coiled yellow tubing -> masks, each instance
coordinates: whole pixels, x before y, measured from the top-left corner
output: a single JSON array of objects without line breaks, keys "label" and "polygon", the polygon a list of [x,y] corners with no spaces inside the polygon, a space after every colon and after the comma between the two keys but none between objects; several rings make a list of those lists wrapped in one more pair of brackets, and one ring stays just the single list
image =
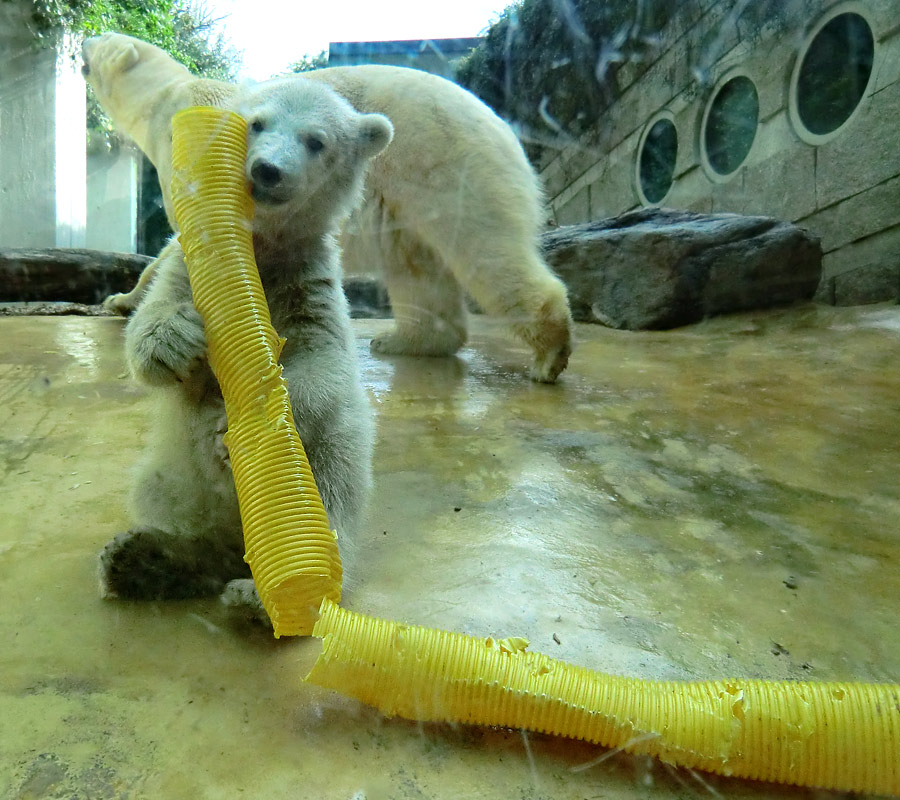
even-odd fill
[{"label": "coiled yellow tubing", "polygon": [[703,682],[656,682],[602,674],[527,651],[523,639],[484,639],[365,617],[339,607],[341,570],[336,544],[293,422],[285,384],[277,360],[282,344],[273,330],[254,259],[250,226],[252,207],[243,178],[246,147],[245,122],[235,113],[203,107],[180,111],[173,120],[173,195],[196,305],[205,322],[210,361],[224,393],[229,424],[227,438],[243,520],[248,562],[277,635],[311,634],[323,638],[323,649],[307,680],[359,698],[386,713],[424,721],[441,720],[518,728],[576,738],[655,757],[672,764],[732,776],[825,788],[900,795],[900,684],[773,682],[743,679]]},{"label": "coiled yellow tubing", "polygon": [[336,538],[331,529],[294,423],[286,384],[278,360],[283,344],[273,327],[253,254],[252,227],[253,205],[245,182],[246,132],[245,120],[232,112],[197,107],[179,112],[173,119],[173,200],[195,304],[204,321],[209,361],[222,389],[229,427],[226,437],[241,513],[247,560],[276,635],[309,635],[323,597],[340,601],[342,573]]}]

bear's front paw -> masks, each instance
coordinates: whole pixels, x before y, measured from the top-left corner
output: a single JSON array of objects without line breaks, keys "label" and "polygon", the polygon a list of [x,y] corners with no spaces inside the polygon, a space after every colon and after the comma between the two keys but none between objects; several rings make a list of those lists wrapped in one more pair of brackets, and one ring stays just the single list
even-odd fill
[{"label": "bear's front paw", "polygon": [[236,579],[229,582],[220,596],[221,602],[231,609],[240,613],[251,620],[271,628],[271,622],[259,596],[253,579]]},{"label": "bear's front paw", "polygon": [[187,380],[202,364],[206,354],[206,341],[202,318],[191,304],[183,303],[166,315],[161,317],[145,313],[133,319],[127,334],[129,360],[136,377],[152,385],[158,385]]},{"label": "bear's front paw", "polygon": [[550,383],[555,383],[561,372],[567,367],[572,348],[567,341],[553,349],[536,355],[531,369],[530,376],[535,382]]},{"label": "bear's front paw", "polygon": [[104,300],[102,305],[105,310],[116,314],[125,317],[129,316],[136,307],[137,304],[132,299],[131,293],[118,293],[109,296]]}]

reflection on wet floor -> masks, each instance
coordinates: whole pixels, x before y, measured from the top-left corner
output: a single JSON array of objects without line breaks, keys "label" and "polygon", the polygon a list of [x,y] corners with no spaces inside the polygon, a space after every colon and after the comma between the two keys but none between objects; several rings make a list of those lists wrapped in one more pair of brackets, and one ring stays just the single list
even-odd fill
[{"label": "reflection on wet floor", "polygon": [[[389,322],[356,322],[365,375],[379,421],[375,492],[367,528],[348,560],[345,605],[361,612],[470,633],[526,636],[533,649],[596,669],[648,678],[741,677],[900,681],[900,637],[895,633],[900,580],[900,454],[900,307],[812,308],[721,319],[667,333],[632,333],[581,325],[571,367],[557,387],[531,384],[523,372],[529,356],[492,323],[477,319],[470,346],[456,359],[372,358],[366,341]],[[4,605],[0,621],[0,798],[503,798],[788,797],[831,796],[671,770],[659,763],[534,734],[390,721],[348,699],[300,683],[320,648],[316,641],[280,641],[228,618],[216,601],[134,604],[97,599],[94,553],[125,525],[124,498],[147,421],[145,395],[124,373],[119,319],[0,318],[0,590]]]}]

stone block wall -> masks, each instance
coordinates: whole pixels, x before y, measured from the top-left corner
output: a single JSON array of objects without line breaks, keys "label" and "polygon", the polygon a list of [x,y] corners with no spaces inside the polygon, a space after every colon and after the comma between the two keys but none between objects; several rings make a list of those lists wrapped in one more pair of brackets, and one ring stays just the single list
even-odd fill
[{"label": "stone block wall", "polygon": [[[828,303],[850,304],[900,299],[900,101],[900,0],[783,0],[748,4],[739,0],[685,1],[669,22],[654,61],[622,67],[617,76],[619,97],[604,119],[598,121],[590,134],[545,157],[540,167],[554,221],[560,225],[594,220],[653,205],[710,213],[727,212],[773,216],[799,224],[821,238],[824,252],[823,278],[817,297]],[[873,42],[871,71],[858,107],[836,131],[824,136],[810,135],[798,117],[794,77],[817,31],[832,18],[844,14],[859,15],[869,27]],[[709,105],[724,83],[734,76],[746,76],[755,87],[758,104],[757,124],[751,147],[738,168],[726,175],[716,174],[703,147]],[[640,187],[639,160],[647,130],[662,116],[672,121],[678,136],[671,186],[658,203],[648,203]]]}]

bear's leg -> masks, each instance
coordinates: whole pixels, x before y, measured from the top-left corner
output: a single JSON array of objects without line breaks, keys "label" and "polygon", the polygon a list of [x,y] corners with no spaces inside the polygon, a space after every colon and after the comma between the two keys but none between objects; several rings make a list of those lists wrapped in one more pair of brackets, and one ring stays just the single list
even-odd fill
[{"label": "bear's leg", "polygon": [[147,450],[138,466],[131,498],[133,527],[110,541],[100,554],[100,583],[102,596],[141,599],[181,598],[217,594],[229,580],[250,576],[243,558],[243,539],[236,494],[229,464],[223,460],[219,442],[223,407],[219,399],[197,404],[186,401],[187,390],[158,390]]},{"label": "bear's leg", "polygon": [[527,279],[519,274],[520,283],[512,297],[498,299],[490,289],[481,287],[477,281],[469,288],[488,313],[502,314],[511,321],[513,332],[532,349],[534,356],[530,376],[534,381],[552,384],[567,366],[572,349],[571,332],[572,322],[565,285],[548,271],[546,275],[530,273]]},{"label": "bear's leg", "polygon": [[[356,572],[355,539],[360,528],[371,484],[370,467],[372,452],[372,433],[368,427],[360,424],[360,416],[351,412],[347,417],[349,428],[331,427],[321,436],[303,426],[303,420],[311,417],[300,409],[296,416],[300,421],[298,427],[331,526],[339,533],[340,550],[345,577]],[[251,577],[228,581],[221,595],[222,602],[231,609],[251,620],[271,627],[271,623]],[[289,370],[288,381],[294,374],[309,375],[313,370],[302,370],[294,366]],[[296,384],[303,386],[299,379]]]},{"label": "bear's leg", "polygon": [[128,316],[136,309],[147,290],[149,284],[155,274],[157,261],[153,261],[144,268],[135,287],[129,293],[119,293],[108,296],[103,303],[103,308],[120,316]]},{"label": "bear's leg", "polygon": [[394,355],[445,356],[454,354],[464,345],[467,337],[466,314],[462,289],[457,281],[433,250],[402,230],[384,233],[384,238],[389,242],[383,252],[383,275],[393,311],[395,322],[394,328],[373,338],[371,348],[374,353]]},{"label": "bear's leg", "polygon": [[135,287],[129,293],[120,293],[108,296],[103,303],[103,308],[121,316],[128,316],[137,308],[147,291],[151,282],[157,271],[157,267],[161,260],[169,259],[177,256],[179,245],[176,238],[172,237],[163,248],[159,256],[144,268]]},{"label": "bear's leg", "polygon": [[537,382],[553,383],[567,365],[572,346],[571,337],[572,321],[567,299],[566,287],[551,271],[541,258],[531,236],[522,230],[497,231],[491,236],[487,227],[480,230],[473,225],[470,237],[464,240],[454,235],[443,242],[445,232],[439,229],[425,231],[436,251],[444,256],[458,282],[488,314],[505,317],[512,325],[513,332],[532,349],[534,357],[530,376]]},{"label": "bear's leg", "polygon": [[[340,354],[334,354],[323,359],[311,354],[307,358],[297,357],[285,365],[285,375],[291,388],[294,415],[331,527],[338,532],[340,552],[343,563],[345,591],[357,568],[355,540],[361,528],[371,487],[371,467],[374,433],[369,409],[360,389],[351,387],[349,382],[331,381],[328,398],[309,405],[310,400],[318,394],[312,387],[327,386],[329,367]],[[271,627],[271,622],[251,578],[230,580],[221,595],[222,602],[231,609],[251,620]],[[324,403],[326,408],[339,409],[337,414],[324,413],[317,403]]]}]

